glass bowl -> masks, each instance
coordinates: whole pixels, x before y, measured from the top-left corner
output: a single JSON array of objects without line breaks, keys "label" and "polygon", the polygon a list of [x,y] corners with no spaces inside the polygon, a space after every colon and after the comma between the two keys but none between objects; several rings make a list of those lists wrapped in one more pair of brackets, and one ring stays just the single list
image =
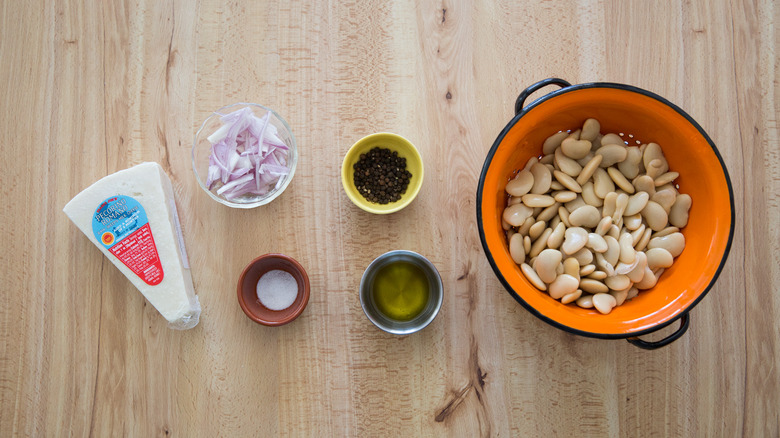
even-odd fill
[{"label": "glass bowl", "polygon": [[[192,151],[192,161],[194,174],[201,188],[212,198],[220,203],[233,208],[250,209],[269,203],[283,193],[292,180],[298,162],[297,144],[290,127],[280,115],[271,109],[262,105],[253,103],[235,103],[221,108],[212,113],[203,123],[195,135]],[[289,149],[287,156],[287,166],[289,174],[281,177],[281,182],[273,187],[266,194],[245,194],[236,198],[229,199],[217,192],[218,187],[214,186],[210,189],[207,184],[210,157],[212,149],[212,143],[207,139],[223,125],[221,118],[232,112],[241,110],[245,108],[251,109],[255,116],[261,118],[270,113],[269,124],[276,128],[276,135]]]}]

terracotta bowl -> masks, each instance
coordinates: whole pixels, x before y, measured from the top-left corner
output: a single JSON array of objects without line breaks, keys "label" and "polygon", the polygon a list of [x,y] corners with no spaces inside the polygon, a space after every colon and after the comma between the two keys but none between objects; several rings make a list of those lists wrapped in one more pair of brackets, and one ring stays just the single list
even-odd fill
[{"label": "terracotta bowl", "polygon": [[[297,261],[288,256],[280,254],[265,254],[255,259],[247,265],[239,277],[237,289],[238,301],[245,314],[252,320],[260,324],[268,326],[278,326],[286,324],[297,318],[304,310],[308,302],[310,294],[310,284],[306,271]],[[272,310],[262,305],[257,296],[257,284],[262,275],[272,270],[283,270],[288,272],[296,279],[298,286],[298,291],[295,301],[288,308],[281,310]]]},{"label": "terracotta bowl", "polygon": [[[727,258],[732,241],[734,225],[734,207],[731,183],[721,156],[705,131],[684,111],[664,98],[633,86],[609,83],[591,83],[572,86],[562,79],[549,79],[530,86],[517,98],[516,115],[499,135],[488,154],[483,167],[477,191],[477,215],[480,237],[487,257],[495,273],[512,297],[533,314],[549,324],[574,334],[605,339],[625,338],[643,348],[658,348],[680,337],[688,327],[688,313],[712,288]],[[533,156],[539,156],[545,138],[561,130],[577,129],[589,116],[600,120],[602,133],[613,132],[633,135],[630,141],[655,142],[661,146],[672,170],[681,174],[676,181],[681,192],[689,194],[693,200],[688,224],[682,231],[686,241],[685,249],[652,289],[640,292],[638,296],[605,315],[573,305],[565,305],[533,287],[510,257],[501,219],[506,200],[504,185]],[[660,329],[679,319],[682,325],[675,333],[658,342],[643,341],[636,337]],[[532,93],[551,83],[563,87],[525,106],[525,99]]]}]

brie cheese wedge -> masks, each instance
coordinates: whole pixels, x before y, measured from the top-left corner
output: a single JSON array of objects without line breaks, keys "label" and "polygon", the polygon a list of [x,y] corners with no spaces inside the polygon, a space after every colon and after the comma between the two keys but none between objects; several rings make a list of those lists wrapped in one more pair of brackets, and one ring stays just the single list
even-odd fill
[{"label": "brie cheese wedge", "polygon": [[201,310],[193,285],[170,180],[158,163],[146,162],[104,177],[77,195],[62,209],[70,219],[134,285],[144,296],[168,321],[171,328],[183,330],[193,328],[198,324]]}]

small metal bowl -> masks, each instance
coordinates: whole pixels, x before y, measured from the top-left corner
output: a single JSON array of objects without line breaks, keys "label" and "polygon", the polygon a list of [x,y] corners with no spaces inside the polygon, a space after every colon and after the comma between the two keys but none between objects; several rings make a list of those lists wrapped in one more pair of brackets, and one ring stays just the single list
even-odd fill
[{"label": "small metal bowl", "polygon": [[[432,322],[440,310],[443,299],[443,285],[439,273],[433,264],[423,256],[415,252],[403,250],[394,250],[381,255],[372,261],[365,270],[361,279],[359,293],[361,305],[366,316],[372,323],[385,332],[398,335],[407,335],[418,331],[424,328]],[[422,269],[427,278],[429,286],[429,298],[426,306],[418,316],[408,321],[398,321],[388,318],[378,310],[372,296],[373,281],[379,269],[392,263],[401,261],[408,262]]]}]

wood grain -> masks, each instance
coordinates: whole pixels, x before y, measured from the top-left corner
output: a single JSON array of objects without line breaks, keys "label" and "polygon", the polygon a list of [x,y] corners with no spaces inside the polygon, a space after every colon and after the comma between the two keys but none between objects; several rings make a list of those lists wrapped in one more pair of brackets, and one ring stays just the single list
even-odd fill
[{"label": "wood grain", "polygon": [[[4,286],[0,299],[0,436],[780,436],[780,130],[779,3],[768,1],[692,1],[656,2],[565,0],[534,2],[372,0],[328,2],[151,1],[63,2],[0,2],[0,131],[5,135],[0,182],[6,188],[0,216],[0,261]],[[659,93],[686,110],[708,131],[726,162],[734,188],[737,219],[733,247],[718,283],[691,313],[691,329],[679,341],[654,352],[642,351],[625,342],[587,339],[566,334],[531,316],[504,291],[485,259],[476,230],[475,191],[485,153],[512,116],[515,96],[529,84],[552,75],[572,82],[605,81],[628,83]],[[143,161],[161,162],[173,181],[195,283],[204,311],[200,325],[186,333],[169,330],[160,315],[60,212],[67,200],[100,177]],[[191,172],[189,150],[195,130],[212,110],[236,101],[258,102],[276,109],[290,123],[302,153],[295,179],[283,196],[262,209],[241,212],[217,205],[200,190]],[[427,255],[440,270],[447,294],[440,314],[431,326],[413,336],[395,337],[375,329],[362,313],[356,290],[364,268],[375,256],[392,249],[408,249]],[[416,201],[402,213],[374,217],[353,206],[340,188],[342,154],[360,137],[379,130],[400,133],[417,145],[426,163],[425,185]],[[244,264],[267,251],[289,254],[306,266],[313,290],[303,317],[275,330],[251,323],[237,306],[234,284]]]}]

